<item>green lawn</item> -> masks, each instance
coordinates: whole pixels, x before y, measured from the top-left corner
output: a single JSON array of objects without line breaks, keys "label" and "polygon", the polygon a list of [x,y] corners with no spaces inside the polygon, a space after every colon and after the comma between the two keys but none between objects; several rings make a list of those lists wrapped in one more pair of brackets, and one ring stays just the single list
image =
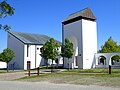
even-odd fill
[{"label": "green lawn", "polygon": [[6,71],[8,70],[0,70],[0,74],[5,73],[10,73],[19,72],[23,72],[25,70],[16,70],[12,71],[14,70],[9,70],[9,72]]},{"label": "green lawn", "polygon": [[53,83],[63,83],[70,84],[85,85],[94,85],[107,86],[116,87],[120,87],[120,69],[112,69],[113,73],[111,74],[112,75],[108,74],[108,70],[106,69],[95,69],[85,70],[81,70],[75,69],[77,70],[72,70],[68,71],[68,70],[61,72],[49,74],[41,74],[40,76],[34,75],[36,76],[25,77],[17,80],[23,81],[34,82],[39,82],[43,81],[41,82],[45,81]]},{"label": "green lawn", "polygon": [[[85,73],[108,73],[109,69],[108,71],[108,68],[101,68],[99,69],[85,69],[87,70],[78,69],[68,70],[70,71],[67,70],[63,72],[72,72]],[[111,69],[112,71],[112,73],[120,73],[120,69]]]}]

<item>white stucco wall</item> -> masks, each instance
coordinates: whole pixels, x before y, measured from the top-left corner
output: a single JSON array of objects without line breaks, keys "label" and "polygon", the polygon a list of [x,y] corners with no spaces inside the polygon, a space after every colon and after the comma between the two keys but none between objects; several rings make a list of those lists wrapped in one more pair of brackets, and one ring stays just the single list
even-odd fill
[{"label": "white stucco wall", "polygon": [[4,62],[0,61],[0,68],[2,69],[3,68],[7,68],[7,66],[6,62]]},{"label": "white stucco wall", "polygon": [[82,20],[82,38],[83,46],[82,44],[83,48],[83,69],[88,69],[92,68],[92,65],[95,64],[94,59],[94,54],[97,53],[97,33],[96,26],[96,22],[87,20]]},{"label": "white stucco wall", "polygon": [[[78,63],[79,68],[82,68],[83,67],[82,64],[83,66],[82,62],[83,64],[82,59],[82,20],[80,20],[75,22],[74,22],[63,26],[63,32],[64,36],[63,34],[64,38],[65,41],[65,38],[69,38],[69,39],[73,37],[76,38],[78,46],[77,48],[76,46],[76,50],[78,47],[78,53],[76,52],[74,53],[78,54],[78,60],[79,58]],[[74,58],[75,60],[74,56],[71,60],[70,64],[72,65],[69,67],[74,68],[75,67]],[[68,68],[68,62],[67,64],[68,60],[66,58],[64,62],[64,67],[67,68]]]},{"label": "white stucco wall", "polygon": [[[40,49],[43,45],[37,45],[36,48],[36,68],[40,66],[45,65],[45,61],[44,60],[40,55],[41,54]],[[38,48],[38,49],[37,50],[37,48]]]},{"label": "white stucco wall", "polygon": [[[95,60],[96,62],[95,63],[96,67],[104,67],[108,68],[110,64],[111,66],[112,64],[111,58],[116,55],[120,56],[120,53],[118,52],[114,52],[112,53],[96,53],[95,56]],[[104,56],[105,58],[104,64],[105,63],[104,65],[101,65],[97,64],[99,63],[99,58],[100,56]],[[120,65],[119,63],[118,66]]]},{"label": "white stucco wall", "polygon": [[30,61],[31,63],[30,67],[31,69],[35,68],[35,45],[29,45],[28,56],[27,58],[27,45],[25,43],[24,48],[24,70],[27,70],[27,61]]},{"label": "white stucco wall", "polygon": [[8,46],[7,47],[13,50],[15,54],[15,56],[12,61],[9,62],[9,69],[13,69],[13,63],[14,65],[14,69],[23,69],[24,67],[24,61],[23,63],[24,59],[23,56],[24,58],[24,44],[16,38],[10,34],[8,32],[8,44],[7,42]]},{"label": "white stucco wall", "polygon": [[[75,51],[74,56],[79,56],[78,57],[78,68],[87,69],[89,69],[93,67],[94,61],[94,54],[97,53],[97,35],[96,22],[88,20],[81,19],[83,20],[76,21],[69,24],[63,25],[63,32],[64,36],[63,34],[64,39],[67,38],[69,38],[73,43],[74,45],[75,43],[73,37],[76,38],[78,46],[78,54],[77,51],[77,45],[76,48],[74,46]],[[74,68],[75,68],[75,57],[73,57],[71,60],[71,66],[69,67]],[[64,67],[68,68],[67,62],[68,62],[66,58],[65,61]]]},{"label": "white stucco wall", "polygon": [[39,67],[40,65],[44,65],[44,59],[42,59],[42,57],[40,55],[40,47],[41,49],[42,45],[29,45],[29,49],[28,56],[27,58],[27,45],[24,45],[24,70],[28,69],[27,68],[27,61],[30,61],[31,63],[31,69],[33,69]]},{"label": "white stucco wall", "polygon": [[61,47],[59,47],[58,52],[59,53],[58,60],[58,66],[63,66],[63,57],[61,57],[60,53],[61,55]]}]

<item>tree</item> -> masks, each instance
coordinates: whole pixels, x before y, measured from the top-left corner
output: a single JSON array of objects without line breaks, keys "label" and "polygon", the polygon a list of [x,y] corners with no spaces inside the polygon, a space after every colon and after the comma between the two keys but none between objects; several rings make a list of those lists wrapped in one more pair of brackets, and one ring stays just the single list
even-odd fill
[{"label": "tree", "polygon": [[120,58],[120,56],[116,55],[114,56],[110,59],[118,61]]},{"label": "tree", "polygon": [[[112,38],[111,36],[105,43],[102,47],[101,45],[101,50],[98,51],[101,53],[109,53],[116,52],[120,52],[120,45],[117,44],[117,42],[115,42]],[[113,63],[113,60],[119,60],[120,58],[120,56],[116,55],[111,58],[112,60]]]},{"label": "tree", "polygon": [[118,42],[115,42],[112,38],[111,36],[105,43],[102,47],[101,45],[101,50],[98,51],[101,53],[107,53],[116,52],[120,52],[120,46],[116,43]]},{"label": "tree", "polygon": [[48,58],[49,60],[48,53],[48,41],[43,45],[44,46],[40,48],[41,55],[40,53],[41,57],[43,57],[46,61],[47,67],[48,69]]},{"label": "tree", "polygon": [[[47,59],[51,59],[52,60],[52,65],[51,63],[52,68],[54,67],[52,66],[53,64],[53,60],[58,60],[57,59],[57,58],[59,54],[58,50],[60,46],[54,39],[55,38],[50,38],[43,46],[41,49],[41,55],[43,58],[49,60]],[[54,69],[50,70],[53,71],[53,70]]]},{"label": "tree", "polygon": [[0,58],[2,61],[7,63],[7,73],[8,71],[8,64],[15,56],[13,51],[9,48],[6,49],[5,48],[1,54],[0,53]]},{"label": "tree", "polygon": [[68,58],[68,71],[70,68],[70,57],[71,59],[74,53],[73,43],[69,41],[70,40],[66,38],[65,41],[65,45],[62,45],[61,50],[61,56],[64,57]]},{"label": "tree", "polygon": [[[14,13],[15,8],[14,10],[14,8],[10,6],[11,5],[7,3],[7,0],[2,0],[4,1],[0,2],[0,18],[4,18],[8,16],[12,16]],[[3,29],[7,31],[11,29],[10,26],[6,25],[4,25],[0,24],[0,29]]]},{"label": "tree", "polygon": [[0,52],[0,61],[2,61],[2,54]]}]

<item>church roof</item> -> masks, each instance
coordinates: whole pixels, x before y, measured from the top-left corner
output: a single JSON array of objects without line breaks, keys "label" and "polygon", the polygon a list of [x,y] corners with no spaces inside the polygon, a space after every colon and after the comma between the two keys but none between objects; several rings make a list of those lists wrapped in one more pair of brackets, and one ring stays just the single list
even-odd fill
[{"label": "church roof", "polygon": [[94,21],[96,20],[96,18],[92,12],[90,8],[86,8],[82,10],[75,13],[69,15],[63,22],[63,24],[65,24],[71,21],[75,20],[86,19]]},{"label": "church roof", "polygon": [[[48,35],[36,34],[27,33],[19,32],[9,32],[9,33],[19,40],[25,44],[29,44],[38,45],[42,45],[46,43],[46,41],[50,39],[51,37],[46,36]],[[56,40],[56,43],[57,41],[60,45],[62,43]]]}]

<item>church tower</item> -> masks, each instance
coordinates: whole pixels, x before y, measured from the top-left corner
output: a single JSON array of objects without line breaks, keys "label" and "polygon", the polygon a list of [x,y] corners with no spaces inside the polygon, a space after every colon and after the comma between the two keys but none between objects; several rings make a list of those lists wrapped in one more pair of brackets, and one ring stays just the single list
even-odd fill
[{"label": "church tower", "polygon": [[[97,53],[97,33],[96,18],[90,9],[91,8],[88,8],[84,9],[80,11],[69,15],[62,23],[62,34],[63,44],[66,37],[67,38],[73,43],[74,47],[74,55],[72,59],[70,61],[70,67],[72,68],[89,69],[94,67],[94,62],[95,64],[94,58],[94,54]],[[64,67],[67,68],[68,68],[68,65],[67,60],[65,57],[64,63]]]}]

